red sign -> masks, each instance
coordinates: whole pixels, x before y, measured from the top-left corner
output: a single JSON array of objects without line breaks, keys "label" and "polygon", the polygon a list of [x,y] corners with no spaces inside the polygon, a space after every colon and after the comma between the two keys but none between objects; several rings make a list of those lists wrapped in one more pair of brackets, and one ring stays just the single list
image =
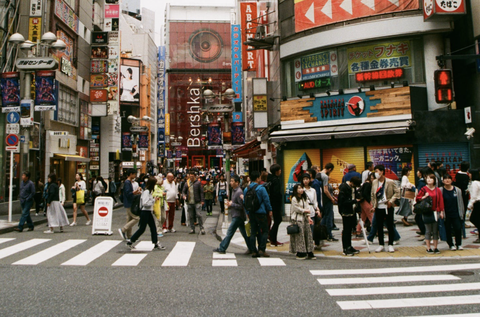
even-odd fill
[{"label": "red sign", "polygon": [[107,90],[105,89],[93,89],[91,90],[90,91],[90,101],[93,102],[107,102],[107,96],[108,98]]},{"label": "red sign", "polygon": [[338,22],[387,13],[419,9],[419,0],[297,0],[295,4],[295,31],[298,32],[320,26]]},{"label": "red sign", "polygon": [[359,82],[377,81],[382,80],[397,79],[403,77],[404,72],[403,68],[398,68],[394,69],[390,69],[373,71],[356,73],[355,75],[356,77],[356,81]]},{"label": "red sign", "polygon": [[[254,37],[256,32],[256,27],[260,21],[258,21],[257,6],[257,2],[241,2],[240,5],[241,22],[242,36],[242,43],[248,39]],[[251,46],[243,45],[242,51],[242,55],[243,71],[256,71],[257,65],[257,51],[248,51],[248,49],[254,49]]]},{"label": "red sign", "polygon": [[104,206],[103,206],[99,208],[98,211],[99,216],[104,217],[106,217],[108,214],[108,208]]},{"label": "red sign", "polygon": [[105,5],[105,18],[119,18],[120,10],[120,5]]},{"label": "red sign", "polygon": [[466,10],[465,1],[467,0],[423,0],[424,4],[423,6],[424,12],[424,21],[435,16],[436,15],[441,16],[447,15],[466,14]]}]

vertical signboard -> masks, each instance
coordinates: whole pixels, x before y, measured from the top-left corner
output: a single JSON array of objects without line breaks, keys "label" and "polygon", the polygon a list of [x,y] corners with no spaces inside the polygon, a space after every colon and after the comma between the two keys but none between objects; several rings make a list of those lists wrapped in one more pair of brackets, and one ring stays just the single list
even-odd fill
[{"label": "vertical signboard", "polygon": [[235,92],[235,97],[233,101],[236,102],[242,102],[242,51],[241,32],[240,25],[231,25],[231,32],[232,64],[232,88]]},{"label": "vertical signboard", "polygon": [[41,26],[42,18],[40,17],[30,17],[29,20],[29,27],[28,38],[31,42],[36,43],[40,39],[40,35],[42,34],[41,30]]},{"label": "vertical signboard", "polygon": [[161,45],[158,49],[158,58],[157,95],[158,104],[157,111],[157,138],[158,142],[157,146],[158,150],[157,152],[159,157],[164,157],[165,130],[165,69],[166,47]]},{"label": "vertical signboard", "polygon": [[[257,13],[257,2],[240,2],[240,8],[242,36],[242,43],[255,36],[257,23],[258,14]],[[243,71],[256,71],[257,53],[256,51],[248,51],[248,49],[253,49],[253,47],[244,45],[242,52]]]}]

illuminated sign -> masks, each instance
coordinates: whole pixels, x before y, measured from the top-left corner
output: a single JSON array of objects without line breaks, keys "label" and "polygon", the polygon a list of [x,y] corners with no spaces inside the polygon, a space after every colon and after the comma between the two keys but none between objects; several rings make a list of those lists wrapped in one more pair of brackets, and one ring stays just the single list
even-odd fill
[{"label": "illuminated sign", "polygon": [[366,72],[356,73],[355,75],[357,83],[358,82],[362,82],[375,81],[384,80],[397,79],[403,77],[404,73],[404,72],[403,68],[398,68],[394,69],[391,69],[381,70]]},{"label": "illuminated sign", "polygon": [[331,85],[331,78],[321,78],[315,80],[305,81],[301,83],[298,84],[299,91],[300,90],[305,90],[319,88],[330,87]]}]

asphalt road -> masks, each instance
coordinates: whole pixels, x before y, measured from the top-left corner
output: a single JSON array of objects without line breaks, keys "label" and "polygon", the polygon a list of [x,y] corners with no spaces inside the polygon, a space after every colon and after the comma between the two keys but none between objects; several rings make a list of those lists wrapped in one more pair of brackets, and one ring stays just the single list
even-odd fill
[{"label": "asphalt road", "polygon": [[[480,266],[477,259],[389,260],[346,258],[320,258],[316,260],[297,261],[292,255],[271,253],[280,266],[265,266],[257,259],[244,255],[241,248],[229,248],[230,259],[214,259],[212,249],[219,245],[212,228],[204,235],[189,235],[186,227],[176,226],[177,232],[167,234],[160,240],[168,249],[164,251],[132,251],[126,248],[116,230],[123,222],[124,209],[114,211],[113,236],[91,236],[91,227],[85,226],[81,217],[76,227],[66,228],[65,233],[49,235],[43,233],[43,227],[38,227],[32,232],[0,234],[0,316],[357,316],[415,316],[459,314],[480,314]],[[138,264],[130,266],[111,266],[125,256],[142,257]],[[186,266],[166,266],[176,253],[176,261],[190,254]],[[107,251],[91,250],[106,242],[112,244]],[[58,245],[72,242],[76,244],[59,252]],[[190,246],[192,252],[179,249],[181,245]],[[148,231],[142,236],[141,241],[149,241]],[[89,263],[71,265],[73,259]],[[469,263],[473,267],[450,267]],[[351,269],[367,269],[352,274]],[[391,268],[391,272],[383,272],[382,268]],[[352,289],[353,295],[343,294]],[[223,267],[221,263],[237,266]],[[216,221],[209,217],[209,224]]]}]

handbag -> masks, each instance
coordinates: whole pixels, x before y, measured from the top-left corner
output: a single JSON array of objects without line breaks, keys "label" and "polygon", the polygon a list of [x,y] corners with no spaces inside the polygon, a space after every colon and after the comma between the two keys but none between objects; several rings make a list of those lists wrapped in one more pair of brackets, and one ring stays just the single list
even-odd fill
[{"label": "handbag", "polygon": [[79,204],[85,204],[85,191],[83,190],[79,190],[77,191],[76,192],[76,203]]},{"label": "handbag", "polygon": [[297,213],[295,223],[292,223],[286,227],[288,236],[289,235],[296,234],[300,233],[300,228],[298,224],[296,223],[298,220],[298,215]]},{"label": "handbag", "polygon": [[430,212],[432,211],[433,201],[431,196],[428,196],[415,205],[414,210],[415,213],[417,214],[421,214],[425,213]]},{"label": "handbag", "polygon": [[156,200],[153,207],[153,211],[156,218],[156,219],[160,220],[161,216],[161,205],[160,200]]}]

